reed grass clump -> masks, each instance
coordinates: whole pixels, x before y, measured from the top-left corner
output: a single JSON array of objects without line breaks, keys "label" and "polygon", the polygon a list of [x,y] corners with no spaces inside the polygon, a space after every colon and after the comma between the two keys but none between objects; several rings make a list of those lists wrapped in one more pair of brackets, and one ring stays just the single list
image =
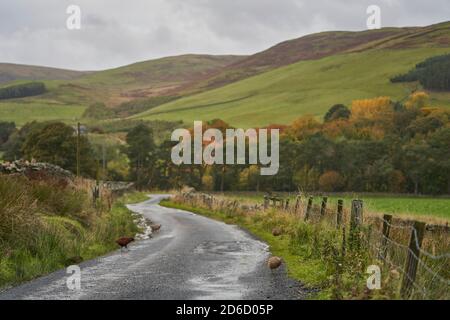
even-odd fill
[{"label": "reed grass clump", "polygon": [[20,175],[0,175],[0,288],[5,286],[19,283],[64,267],[74,261],[86,260],[106,253],[117,248],[113,240],[121,236],[133,236],[139,231],[134,221],[136,217],[125,207],[125,202],[119,199],[111,206],[112,197],[107,190],[103,190],[99,201],[94,202],[91,196],[92,181],[77,179],[67,184],[61,184],[58,180],[46,179],[33,180]]}]

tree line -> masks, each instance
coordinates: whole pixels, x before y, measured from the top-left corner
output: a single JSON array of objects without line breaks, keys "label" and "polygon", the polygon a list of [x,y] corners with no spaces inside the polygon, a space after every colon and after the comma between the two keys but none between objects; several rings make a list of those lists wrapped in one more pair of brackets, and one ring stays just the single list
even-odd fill
[{"label": "tree line", "polygon": [[416,65],[416,67],[405,74],[394,76],[396,77],[391,78],[391,82],[395,83],[404,82],[412,82],[417,81],[427,90],[450,91],[450,54],[438,56],[432,57]]},{"label": "tree line", "polygon": [[10,86],[5,87],[0,89],[0,100],[3,99],[21,98],[25,97],[38,95],[42,94],[46,92],[46,87],[44,83],[40,82],[32,82]]},{"label": "tree line", "polygon": [[[280,148],[280,172],[274,176],[260,176],[259,166],[253,165],[236,165],[232,166],[218,165],[188,165],[174,166],[170,160],[170,153],[173,143],[167,141],[152,149],[153,160],[149,160],[148,180],[144,178],[146,170],[140,167],[145,173],[139,175],[143,183],[154,184],[161,188],[179,187],[186,185],[205,190],[223,191],[232,190],[261,190],[294,191],[299,189],[307,191],[338,191],[443,194],[450,193],[450,113],[447,109],[428,107],[428,95],[423,92],[414,92],[405,103],[396,102],[386,97],[353,101],[351,106],[338,105],[332,106],[322,121],[310,116],[302,116],[288,126],[268,126],[281,129]],[[231,126],[220,120],[213,120],[203,129],[216,128],[224,131]]]},{"label": "tree line", "polygon": [[[171,189],[188,185],[200,190],[221,191],[235,190],[256,191],[317,191],[378,192],[440,194],[450,194],[450,110],[428,106],[429,96],[424,92],[415,92],[403,103],[392,101],[388,96],[353,101],[350,107],[338,104],[331,107],[322,121],[312,116],[301,116],[291,124],[284,126],[277,125],[267,127],[280,129],[280,170],[276,176],[261,176],[259,165],[174,165],[171,160],[171,151],[176,142],[170,141],[170,130],[164,134],[165,139],[156,141],[151,123],[140,122],[126,129],[120,144],[112,140],[106,147],[104,142],[96,142],[95,137],[102,139],[118,135],[98,134],[82,137],[80,144],[82,159],[82,174],[93,177],[134,181],[139,188]],[[15,131],[3,145],[5,159],[10,160],[22,158],[50,162],[75,172],[76,136],[72,127],[58,122],[44,123],[32,122]],[[223,132],[232,126],[219,119],[207,122],[203,129],[216,128]]]}]

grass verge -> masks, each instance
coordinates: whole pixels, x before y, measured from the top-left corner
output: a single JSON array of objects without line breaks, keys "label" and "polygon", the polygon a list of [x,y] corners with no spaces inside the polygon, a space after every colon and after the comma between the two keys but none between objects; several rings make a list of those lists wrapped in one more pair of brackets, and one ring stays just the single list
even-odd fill
[{"label": "grass verge", "polygon": [[[426,232],[421,249],[420,260],[412,291],[403,291],[407,284],[404,280],[408,251],[407,245],[411,236],[410,228],[405,226],[401,220],[392,219],[393,226],[389,236],[390,241],[386,243],[380,235],[382,224],[379,220],[372,217],[366,217],[365,223],[351,227],[350,221],[345,220],[337,227],[335,219],[329,214],[321,215],[317,206],[312,209],[306,222],[303,215],[277,208],[261,209],[252,209],[245,205],[236,205],[236,201],[228,202],[213,197],[209,198],[203,194],[183,193],[162,203],[162,205],[194,212],[215,219],[242,227],[269,244],[272,253],[283,258],[287,267],[289,276],[298,280],[310,288],[319,289],[319,293],[310,298],[315,299],[432,299],[448,299],[448,263],[444,256],[438,257],[448,251],[448,237],[446,232],[434,231]],[[373,268],[379,271],[379,286],[376,290],[370,289],[369,280],[373,286]],[[380,251],[380,245],[385,247],[385,251]]]},{"label": "grass verge", "polygon": [[93,204],[89,190],[77,185],[62,186],[52,181],[32,181],[22,177],[0,176],[0,288],[15,285],[49,273],[72,264],[76,264],[105,254],[116,249],[115,239],[122,236],[133,236],[140,231],[135,222],[135,215],[126,208],[126,204],[143,201],[148,198],[142,193],[136,193],[126,194],[115,201],[111,208],[107,208],[106,199]]}]

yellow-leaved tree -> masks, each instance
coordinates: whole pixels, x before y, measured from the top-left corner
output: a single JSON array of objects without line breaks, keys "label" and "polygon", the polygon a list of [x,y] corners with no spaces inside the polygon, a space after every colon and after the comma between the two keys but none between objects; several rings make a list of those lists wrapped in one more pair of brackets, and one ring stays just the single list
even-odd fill
[{"label": "yellow-leaved tree", "polygon": [[408,100],[405,104],[406,109],[420,109],[426,107],[428,102],[429,102],[429,96],[426,92],[420,91],[418,91],[411,94]]},{"label": "yellow-leaved tree", "polygon": [[305,139],[313,135],[318,132],[322,130],[322,124],[318,121],[312,116],[308,115],[304,115],[293,122],[288,131],[290,131],[287,133],[299,140]]},{"label": "yellow-leaved tree", "polygon": [[389,97],[377,97],[371,99],[353,100],[351,108],[351,121],[356,124],[356,127],[361,127],[364,132],[360,132],[362,136],[370,136],[377,139],[381,139],[384,135],[385,131],[389,130],[393,126],[394,120],[394,105],[392,101]]},{"label": "yellow-leaved tree", "polygon": [[392,100],[388,97],[375,97],[377,98],[358,100],[354,100],[351,107],[352,115],[352,119],[356,120],[360,119],[369,120],[383,120],[383,121],[387,119],[391,120],[393,118],[394,110]]}]

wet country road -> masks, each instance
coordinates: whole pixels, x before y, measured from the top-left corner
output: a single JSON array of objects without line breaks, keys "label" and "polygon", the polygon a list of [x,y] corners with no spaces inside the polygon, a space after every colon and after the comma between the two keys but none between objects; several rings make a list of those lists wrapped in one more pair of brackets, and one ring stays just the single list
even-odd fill
[{"label": "wet country road", "polygon": [[66,280],[69,275],[64,269],[0,293],[0,299],[226,299],[301,299],[306,294],[296,282],[288,278],[283,267],[273,272],[268,269],[265,262],[269,254],[267,246],[236,226],[232,226],[181,210],[165,208],[157,205],[164,195],[152,195],[151,199],[142,203],[128,206],[132,210],[142,214],[156,223],[162,224],[161,230],[150,239],[136,242],[130,246],[130,251],[121,253],[119,250],[108,255],[80,264],[81,272],[81,290],[75,291],[67,289]]}]

